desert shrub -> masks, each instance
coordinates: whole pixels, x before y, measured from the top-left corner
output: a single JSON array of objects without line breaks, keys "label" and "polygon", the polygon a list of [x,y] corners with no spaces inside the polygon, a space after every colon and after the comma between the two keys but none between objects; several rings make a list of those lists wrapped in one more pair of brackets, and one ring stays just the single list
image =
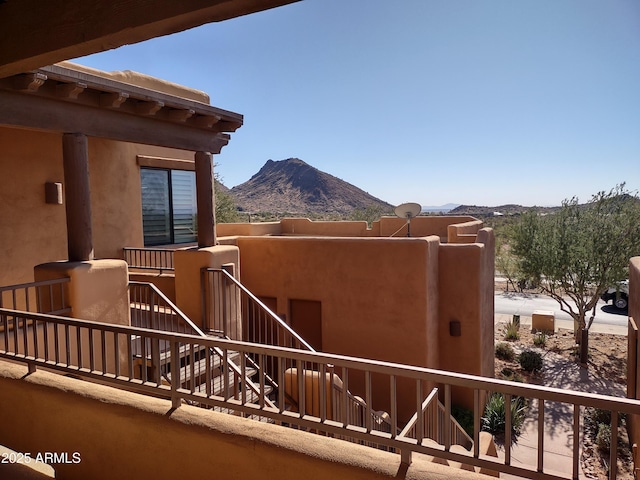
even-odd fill
[{"label": "desert shrub", "polygon": [[542,356],[540,353],[530,350],[524,350],[519,356],[518,360],[520,365],[525,371],[530,372],[537,372],[542,369],[543,363]]},{"label": "desert shrub", "polygon": [[495,349],[495,353],[496,357],[502,360],[508,361],[512,361],[515,357],[515,353],[511,345],[507,343],[501,342],[496,345]]},{"label": "desert shrub", "polygon": [[604,453],[608,453],[610,451],[611,441],[611,426],[607,424],[601,423],[598,427],[598,431],[596,437],[596,444],[599,450]]},{"label": "desert shrub", "polygon": [[473,411],[459,406],[451,405],[451,414],[470,437],[473,438],[474,434],[474,424]]},{"label": "desert shrub", "polygon": [[505,340],[517,340],[520,338],[519,331],[519,322],[512,321],[507,323],[504,330],[504,336]]},{"label": "desert shrub", "polygon": [[610,425],[611,423],[611,412],[607,410],[603,410],[598,408],[593,408],[590,414],[591,420],[595,425],[603,424]]},{"label": "desert shrub", "polygon": [[505,367],[500,372],[503,379],[510,381],[517,382],[524,382],[524,378],[517,372],[510,368],[506,367]]},{"label": "desert shrub", "polygon": [[[506,426],[506,402],[503,394],[495,393],[489,397],[486,405],[484,415],[481,421],[483,430],[495,434],[504,433]],[[513,397],[511,404],[510,412],[511,420],[511,433],[519,433],[525,419],[525,400],[521,397]]]},{"label": "desert shrub", "polygon": [[540,347],[545,347],[546,345],[547,337],[545,332],[539,332],[534,336],[533,341],[534,345]]}]

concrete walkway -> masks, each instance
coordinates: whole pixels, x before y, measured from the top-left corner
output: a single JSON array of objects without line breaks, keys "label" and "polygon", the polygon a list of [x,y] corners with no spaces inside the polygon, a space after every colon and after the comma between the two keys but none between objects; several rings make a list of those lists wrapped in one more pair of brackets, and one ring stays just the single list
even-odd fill
[{"label": "concrete walkway", "polygon": [[[572,478],[573,420],[573,410],[570,405],[554,402],[545,402],[544,452],[543,457],[544,472],[555,473],[567,478]],[[543,370],[546,386],[563,389],[603,394],[622,397],[627,395],[624,387],[608,379],[594,376],[592,369],[583,368],[578,364],[552,352],[540,350],[545,358]],[[538,430],[537,425],[538,403],[535,399],[529,407],[522,431],[511,451],[513,465],[521,465],[535,470],[537,463]],[[607,325],[598,326],[594,325],[591,331],[595,333],[609,333],[627,336],[626,328]],[[573,329],[573,321],[556,321],[556,328]],[[510,315],[497,315],[496,324],[511,321]],[[521,317],[521,326],[531,328],[531,317]],[[504,460],[504,446],[498,446],[498,456]],[[500,478],[509,479],[522,478],[510,475],[502,474]],[[585,474],[580,467],[580,478],[593,478]]]}]

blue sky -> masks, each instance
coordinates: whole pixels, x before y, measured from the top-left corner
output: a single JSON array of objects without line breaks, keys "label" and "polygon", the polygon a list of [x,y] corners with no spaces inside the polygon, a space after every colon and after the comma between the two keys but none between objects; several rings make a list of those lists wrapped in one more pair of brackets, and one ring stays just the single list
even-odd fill
[{"label": "blue sky", "polygon": [[229,188],[247,180],[269,159],[301,158],[311,165],[347,181],[392,204],[412,201],[431,206],[450,202],[483,205],[514,203],[526,205],[554,205],[574,195],[585,201],[598,191],[607,190],[624,181],[631,190],[640,189],[640,1],[631,0],[305,0],[294,4],[74,60],[102,70],[134,70],[207,91],[214,106],[244,114],[245,122],[216,159],[222,180]]}]

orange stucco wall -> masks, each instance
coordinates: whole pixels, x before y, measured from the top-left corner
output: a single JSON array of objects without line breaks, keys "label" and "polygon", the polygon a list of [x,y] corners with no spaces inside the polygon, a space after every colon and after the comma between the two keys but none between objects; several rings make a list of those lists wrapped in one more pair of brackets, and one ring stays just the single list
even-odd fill
[{"label": "orange stucco wall", "polygon": [[0,178],[2,182],[0,195],[0,285],[16,284],[33,280],[33,267],[38,264],[67,258],[67,243],[64,205],[45,204],[44,186],[46,182],[63,182],[62,155],[61,137],[56,135],[16,129],[0,128]]},{"label": "orange stucco wall", "polygon": [[[494,237],[491,229],[483,229],[478,236],[478,243],[470,244],[448,244],[440,246],[439,257],[439,280],[438,278],[440,328],[438,333],[440,346],[440,369],[492,377],[494,373],[494,315]],[[458,391],[453,394],[467,408],[473,408],[472,391]],[[459,322],[461,332],[461,336],[451,336],[449,330],[450,322]]]},{"label": "orange stucco wall", "polygon": [[[372,358],[370,353],[375,352],[378,359],[429,366],[425,349],[428,317],[427,305],[437,300],[429,297],[428,283],[436,277],[437,263],[429,264],[433,257],[433,249],[437,249],[437,239],[384,239],[265,237],[242,237],[237,240],[240,248],[242,282],[258,296],[275,297],[278,301],[278,313],[288,314],[288,299],[318,300],[322,302],[322,342],[324,351]],[[416,342],[408,347],[404,341],[408,333]]]},{"label": "orange stucco wall", "polygon": [[[407,233],[406,220],[396,217],[383,217],[373,223],[370,229],[365,221],[315,221],[305,218],[285,218],[278,222],[221,224],[217,225],[217,233],[218,237],[229,236],[283,235],[314,236],[355,237],[406,237]],[[475,237],[478,231],[482,226],[482,222],[470,216],[422,216],[414,218],[411,222],[411,237],[439,236],[442,242],[446,242],[449,236],[448,229],[451,225],[463,224],[456,232],[467,235],[464,239],[453,236],[451,242],[464,242],[468,243],[475,241]]]},{"label": "orange stucco wall", "polygon": [[[0,231],[0,286],[33,281],[33,267],[38,264],[67,259],[67,239],[65,205],[45,204],[45,182],[59,182],[65,184],[62,163],[62,137],[57,134],[2,127],[0,131],[0,177],[2,181],[0,192],[0,221],[4,227]],[[192,160],[194,153],[93,138],[89,138],[89,165],[94,253],[96,258],[122,258],[122,246],[143,246],[140,182],[139,168],[136,159],[137,155],[145,155]]]},{"label": "orange stucco wall", "polygon": [[[437,261],[438,239],[434,237],[405,239],[277,237],[242,237],[237,240],[240,248],[242,282],[256,295],[277,298],[277,313],[289,316],[289,299],[320,301],[321,305],[322,351],[435,368],[438,362],[437,323]],[[384,409],[388,400],[388,385],[378,385],[374,384],[374,394],[379,389],[378,403],[375,408]],[[407,412],[415,408],[414,396],[403,393],[401,401],[406,403]],[[358,394],[358,380],[354,378],[349,388]]]}]

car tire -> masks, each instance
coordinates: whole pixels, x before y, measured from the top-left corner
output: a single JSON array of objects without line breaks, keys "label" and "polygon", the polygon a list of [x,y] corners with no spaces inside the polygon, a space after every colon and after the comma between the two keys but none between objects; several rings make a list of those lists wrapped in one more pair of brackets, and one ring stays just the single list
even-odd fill
[{"label": "car tire", "polygon": [[628,306],[628,300],[626,296],[621,294],[618,298],[614,299],[613,303],[616,308],[621,310],[625,310]]}]

